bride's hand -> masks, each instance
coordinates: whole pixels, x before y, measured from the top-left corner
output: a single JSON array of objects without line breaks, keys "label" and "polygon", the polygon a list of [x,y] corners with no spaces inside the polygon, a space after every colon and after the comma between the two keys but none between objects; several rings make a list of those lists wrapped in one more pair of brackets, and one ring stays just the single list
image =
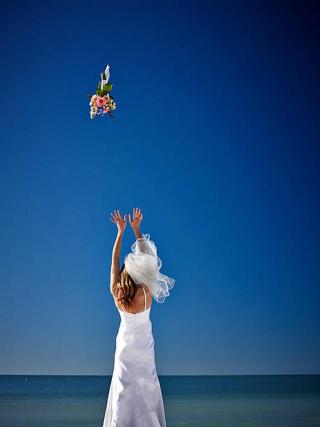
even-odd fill
[{"label": "bride's hand", "polygon": [[129,213],[129,220],[131,228],[135,231],[135,230],[139,230],[143,217],[143,215],[140,209],[136,208],[134,208],[133,211],[133,217],[131,220],[131,216]]},{"label": "bride's hand", "polygon": [[122,218],[119,210],[115,210],[111,213],[111,217],[110,220],[117,225],[118,231],[122,233],[123,233],[126,227],[127,223],[127,214],[125,214],[123,218]]}]

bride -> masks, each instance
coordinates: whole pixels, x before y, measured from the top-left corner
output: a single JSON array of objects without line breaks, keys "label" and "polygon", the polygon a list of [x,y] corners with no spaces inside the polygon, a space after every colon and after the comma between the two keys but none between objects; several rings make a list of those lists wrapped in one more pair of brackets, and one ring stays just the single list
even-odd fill
[{"label": "bride", "polygon": [[149,234],[141,234],[140,227],[143,215],[140,209],[133,208],[133,218],[129,213],[129,222],[136,239],[131,248],[133,252],[126,255],[123,265],[119,269],[119,262],[122,240],[127,223],[128,214],[122,218],[119,210],[112,211],[110,220],[117,226],[117,234],[112,253],[112,259],[110,277],[110,290],[120,317],[120,324],[116,340],[116,348],[114,358],[114,364],[105,413],[103,427],[166,427],[166,423],[163,399],[155,364],[154,341],[150,316],[152,297],[161,304],[169,294],[169,290],[174,286],[175,280],[161,273],[160,270],[162,263],[157,254],[157,249]]}]

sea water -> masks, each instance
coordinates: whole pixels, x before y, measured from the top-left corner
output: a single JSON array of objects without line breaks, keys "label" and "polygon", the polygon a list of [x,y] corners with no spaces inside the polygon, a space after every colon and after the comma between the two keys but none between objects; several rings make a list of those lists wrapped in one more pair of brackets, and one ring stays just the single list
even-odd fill
[{"label": "sea water", "polygon": [[[159,376],[165,407],[167,427],[283,427],[320,426],[320,375],[217,375],[215,376]],[[111,376],[5,376],[0,376],[0,427],[102,427]]]}]

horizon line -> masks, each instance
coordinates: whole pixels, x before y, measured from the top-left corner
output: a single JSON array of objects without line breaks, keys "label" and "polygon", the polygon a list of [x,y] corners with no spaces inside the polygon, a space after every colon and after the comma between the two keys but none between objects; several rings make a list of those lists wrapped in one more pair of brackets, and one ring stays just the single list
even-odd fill
[{"label": "horizon line", "polygon": [[[309,375],[312,376],[316,375],[320,375],[320,373],[280,373],[258,374],[158,374],[159,377],[166,376],[193,376],[197,377],[202,376],[305,376]],[[112,374],[0,374],[0,376],[43,376],[78,376],[99,377],[112,376]]]}]

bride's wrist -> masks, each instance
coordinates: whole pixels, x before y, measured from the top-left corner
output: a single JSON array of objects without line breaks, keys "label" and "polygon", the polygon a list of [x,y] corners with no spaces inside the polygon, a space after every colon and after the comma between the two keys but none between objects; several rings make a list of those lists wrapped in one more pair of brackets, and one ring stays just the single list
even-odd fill
[{"label": "bride's wrist", "polygon": [[137,239],[142,237],[142,235],[139,228],[136,228],[133,230],[135,235]]}]

